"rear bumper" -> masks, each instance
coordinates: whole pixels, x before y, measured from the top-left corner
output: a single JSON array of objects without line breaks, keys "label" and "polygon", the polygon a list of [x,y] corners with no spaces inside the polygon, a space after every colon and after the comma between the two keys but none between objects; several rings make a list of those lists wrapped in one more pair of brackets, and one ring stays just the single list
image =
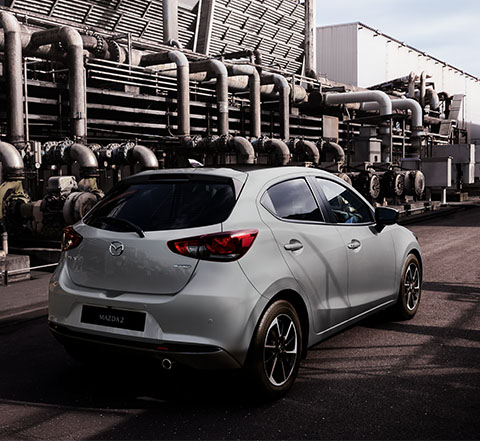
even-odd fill
[{"label": "rear bumper", "polygon": [[218,347],[206,345],[183,344],[161,341],[155,343],[129,340],[113,337],[108,337],[72,329],[49,321],[48,325],[50,330],[60,343],[70,347],[74,346],[90,350],[93,354],[109,352],[126,356],[130,355],[162,360],[166,358],[174,362],[196,369],[236,369],[242,366],[227,352]]},{"label": "rear bumper", "polygon": [[[238,368],[244,364],[255,328],[268,300],[257,292],[245,276],[237,262],[228,263],[200,262],[190,282],[180,292],[170,295],[161,294],[157,295],[128,292],[112,292],[83,287],[73,283],[65,264],[62,260],[52,277],[49,288],[49,320],[53,333],[61,340],[117,349],[121,351],[132,351],[161,358],[168,352],[170,358],[182,364],[199,368]],[[99,306],[146,313],[145,329],[140,331],[86,323],[82,321],[83,305]],[[157,347],[167,347],[168,351],[163,351]]]}]

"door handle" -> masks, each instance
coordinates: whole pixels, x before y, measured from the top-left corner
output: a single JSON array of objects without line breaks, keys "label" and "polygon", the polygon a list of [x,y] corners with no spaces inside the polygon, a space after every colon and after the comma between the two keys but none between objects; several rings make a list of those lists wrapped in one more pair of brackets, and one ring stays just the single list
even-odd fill
[{"label": "door handle", "polygon": [[361,245],[360,241],[353,239],[347,246],[349,249],[354,250],[360,247]]},{"label": "door handle", "polygon": [[291,242],[284,245],[284,248],[289,251],[297,251],[303,248],[303,244],[300,241],[293,239],[290,241]]}]

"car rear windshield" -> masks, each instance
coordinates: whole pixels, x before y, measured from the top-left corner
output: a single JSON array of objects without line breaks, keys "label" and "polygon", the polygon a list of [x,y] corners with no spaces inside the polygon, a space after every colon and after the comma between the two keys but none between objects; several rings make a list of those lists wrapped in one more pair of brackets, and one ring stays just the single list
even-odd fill
[{"label": "car rear windshield", "polygon": [[[192,228],[216,224],[225,221],[231,213],[236,201],[233,183],[225,181],[180,179],[176,180],[169,179],[148,182],[122,183],[97,204],[83,220],[86,224],[94,227],[116,231],[133,231],[128,223],[144,231],[154,231]],[[117,219],[115,223],[111,218]]]}]

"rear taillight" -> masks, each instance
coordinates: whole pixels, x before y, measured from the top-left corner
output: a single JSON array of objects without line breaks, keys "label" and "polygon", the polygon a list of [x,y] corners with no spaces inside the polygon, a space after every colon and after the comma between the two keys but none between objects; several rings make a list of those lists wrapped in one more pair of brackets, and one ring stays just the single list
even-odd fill
[{"label": "rear taillight", "polygon": [[67,251],[72,249],[78,246],[81,242],[83,238],[80,234],[76,232],[72,226],[69,226],[64,229],[62,237],[62,251]]},{"label": "rear taillight", "polygon": [[244,255],[249,249],[253,243],[258,233],[258,230],[242,230],[238,231],[232,231],[205,235],[170,241],[166,244],[173,252],[190,257],[199,259],[215,261],[233,261],[238,259]]}]

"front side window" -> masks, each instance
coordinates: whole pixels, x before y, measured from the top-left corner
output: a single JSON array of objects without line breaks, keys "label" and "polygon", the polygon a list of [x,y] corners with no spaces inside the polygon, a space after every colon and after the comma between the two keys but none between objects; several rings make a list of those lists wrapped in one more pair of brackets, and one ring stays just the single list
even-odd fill
[{"label": "front side window", "polygon": [[318,181],[325,195],[337,223],[355,224],[358,223],[368,223],[373,222],[373,218],[372,213],[368,205],[357,196],[354,192],[343,186],[335,182],[325,179],[317,178]]},{"label": "front side window", "polygon": [[97,204],[84,220],[86,224],[99,228],[125,232],[125,226],[111,222],[111,218],[129,222],[139,227],[144,231],[154,231],[200,227],[220,223],[226,220],[230,214],[236,202],[233,184],[228,183],[202,180],[160,180],[153,182],[135,183],[119,186]]},{"label": "front side window", "polygon": [[261,204],[272,213],[283,219],[291,220],[312,221],[324,221],[323,217],[308,185],[305,180],[301,179],[294,179],[277,184],[269,188],[262,197]]}]

